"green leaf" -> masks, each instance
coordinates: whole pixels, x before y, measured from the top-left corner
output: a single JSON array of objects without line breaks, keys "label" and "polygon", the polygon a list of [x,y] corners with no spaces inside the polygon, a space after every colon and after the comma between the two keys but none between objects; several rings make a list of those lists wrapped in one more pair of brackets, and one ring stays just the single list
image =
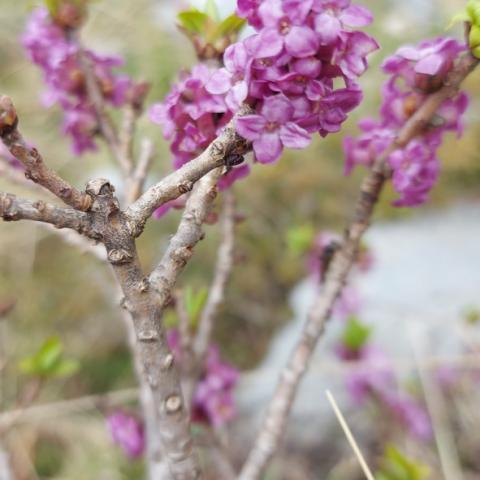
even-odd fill
[{"label": "green leaf", "polygon": [[50,13],[50,15],[54,16],[57,12],[58,9],[60,5],[60,1],[62,0],[44,0],[45,2],[45,4]]},{"label": "green leaf", "polygon": [[177,18],[183,28],[189,32],[196,33],[202,33],[204,30],[207,22],[209,18],[207,14],[195,9],[190,10],[182,12],[178,14]]},{"label": "green leaf", "polygon": [[315,233],[313,227],[310,225],[303,225],[305,226],[295,227],[290,229],[287,233],[287,244],[289,251],[295,255],[303,254],[311,248]]},{"label": "green leaf", "polygon": [[372,327],[368,326],[364,324],[355,317],[351,317],[348,322],[342,335],[342,343],[352,351],[357,351],[364,346],[370,337],[372,332]]},{"label": "green leaf", "polygon": [[169,329],[176,327],[178,324],[178,319],[176,313],[172,310],[170,309],[165,313],[163,321],[166,328]]},{"label": "green leaf", "polygon": [[472,307],[465,311],[464,318],[467,323],[472,324],[478,324],[480,321],[480,310],[476,308]]},{"label": "green leaf", "polygon": [[72,375],[78,371],[80,367],[80,363],[75,360],[62,360],[53,368],[50,374],[55,377],[62,378],[67,377]]},{"label": "green leaf", "polygon": [[470,17],[466,11],[462,11],[453,16],[450,22],[447,27],[447,29],[451,29],[452,27],[458,23],[467,22],[465,21],[470,21]]},{"label": "green leaf", "polygon": [[37,363],[41,371],[48,372],[54,369],[59,361],[63,353],[63,347],[59,338],[57,337],[52,337],[46,341],[36,355],[35,355]]},{"label": "green leaf", "polygon": [[246,20],[239,17],[233,14],[226,18],[219,24],[215,33],[216,38],[227,36],[231,34],[240,32],[246,24]]},{"label": "green leaf", "polygon": [[217,5],[215,1],[216,0],[206,0],[205,4],[204,11],[214,22],[218,22],[220,21],[220,17]]},{"label": "green leaf", "polygon": [[469,35],[469,47],[473,49],[479,46],[480,46],[480,26],[474,25],[471,28]]},{"label": "green leaf", "polygon": [[79,364],[75,361],[62,358],[64,351],[63,346],[59,338],[55,336],[50,338],[45,341],[37,352],[32,356],[22,359],[19,363],[19,368],[22,373],[29,375],[44,377],[64,377],[73,374],[78,368]]},{"label": "green leaf", "polygon": [[191,322],[192,326],[196,326],[198,322],[199,316],[205,304],[208,297],[208,291],[205,287],[195,292],[193,290],[190,286],[185,289],[185,307]]},{"label": "green leaf", "polygon": [[378,480],[426,480],[429,475],[429,471],[428,467],[409,458],[403,454],[394,446],[388,446],[381,464],[381,470],[374,476]]},{"label": "green leaf", "polygon": [[477,25],[479,25],[480,21],[480,1],[478,0],[470,0],[467,5],[466,8],[466,13],[468,16],[468,20],[470,20],[472,24]]}]

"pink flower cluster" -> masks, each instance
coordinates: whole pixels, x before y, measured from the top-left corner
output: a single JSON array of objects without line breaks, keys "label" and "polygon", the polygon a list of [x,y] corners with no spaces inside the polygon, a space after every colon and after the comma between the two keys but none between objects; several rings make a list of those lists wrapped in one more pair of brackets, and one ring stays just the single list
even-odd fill
[{"label": "pink flower cluster", "polygon": [[[72,39],[68,32],[52,20],[47,8],[37,8],[32,13],[28,21],[22,40],[31,61],[42,69],[45,82],[48,88],[44,96],[44,103],[48,106],[59,104],[64,112],[63,131],[72,138],[74,154],[80,154],[86,151],[96,149],[94,137],[98,130],[98,124],[94,109],[87,96],[84,75],[78,61],[79,47]],[[123,65],[122,59],[114,56],[100,56],[89,50],[85,54],[93,66],[94,72],[106,102],[115,107],[120,107],[133,99],[137,87],[126,75],[116,75],[112,69]]]},{"label": "pink flower cluster", "polygon": [[[228,363],[221,360],[218,349],[215,345],[211,345],[208,350],[204,374],[199,382],[193,399],[192,414],[192,420],[198,422],[207,422],[216,427],[223,425],[233,419],[236,415],[236,411],[234,403],[233,392],[238,380],[239,374],[238,370],[233,367]],[[178,362],[182,363],[179,334],[177,330],[170,330],[168,337],[168,343]]]},{"label": "pink flower cluster", "polygon": [[[347,137],[344,142],[346,157],[345,170],[347,174],[357,165],[371,166],[375,160],[389,148],[401,128],[425,101],[428,95],[438,90],[442,85],[459,54],[466,48],[454,39],[448,38],[438,38],[434,40],[422,42],[417,46],[402,47],[383,63],[383,71],[391,76],[383,88],[383,100],[380,112],[380,121],[367,119],[360,122],[359,126],[362,133],[357,139]],[[424,132],[413,140],[404,148],[393,151],[388,157],[388,162],[393,172],[393,186],[400,196],[393,205],[400,206],[416,206],[425,202],[438,177],[440,167],[437,152],[446,131],[455,131],[459,137],[463,132],[462,117],[468,105],[468,96],[461,91],[455,98],[445,100],[432,122]]]},{"label": "pink flower cluster", "polygon": [[[239,118],[236,125],[239,134],[252,142],[257,161],[264,163],[275,162],[280,156],[284,147],[302,149],[309,145],[313,132],[319,132],[322,136],[339,131],[349,112],[359,105],[363,95],[356,81],[365,71],[367,67],[366,56],[379,47],[372,37],[353,28],[367,26],[373,20],[370,12],[363,7],[350,5],[350,0],[239,0],[237,13],[247,19],[258,32],[243,41],[231,46],[226,50],[224,58],[225,68],[216,73],[207,85],[209,91],[225,95],[228,106],[234,111],[245,101],[254,107],[256,113]],[[338,86],[339,80],[344,86]]]},{"label": "pink flower cluster", "polygon": [[[175,85],[162,103],[155,104],[150,108],[149,115],[152,121],[162,126],[163,132],[166,139],[171,141],[171,150],[174,156],[173,165],[176,170],[200,154],[217,136],[221,130],[232,117],[232,113],[227,106],[225,95],[212,93],[205,88],[214,71],[202,63],[194,67],[191,71],[181,74],[179,82]],[[236,180],[249,174],[249,165],[243,165],[231,169],[221,180],[218,188],[223,189],[227,188]],[[156,214],[158,219],[175,205],[171,204]]]},{"label": "pink flower cluster", "polygon": [[380,406],[388,410],[398,422],[402,425],[417,439],[423,441],[428,441],[432,435],[432,429],[429,417],[425,410],[411,395],[398,390],[395,374],[390,361],[382,351],[370,345],[365,345],[356,351],[353,351],[344,345],[338,345],[337,354],[342,360],[354,363],[352,366],[346,381],[348,390],[353,400],[358,404],[362,404],[368,399],[378,402]]},{"label": "pink flower cluster", "polygon": [[121,447],[127,456],[132,459],[137,458],[142,455],[145,447],[145,438],[143,424],[134,416],[121,411],[116,411],[107,417],[107,424],[114,443]]},{"label": "pink flower cluster", "polygon": [[[366,34],[353,28],[368,25],[373,18],[366,8],[351,5],[349,0],[239,0],[237,13],[248,20],[256,28],[257,33],[227,48],[224,57],[224,68],[211,69],[204,65],[195,66],[191,72],[183,74],[163,103],[154,105],[150,111],[150,120],[163,126],[164,136],[171,141],[175,169],[193,159],[207,147],[243,103],[249,104],[256,113],[239,118],[236,123],[238,133],[253,144],[256,161],[269,164],[279,159],[284,147],[303,148],[309,145],[312,133],[319,132],[322,136],[339,131],[349,112],[359,104],[363,95],[356,80],[367,68],[366,56],[378,48],[376,41]],[[230,170],[220,183],[220,189],[227,188],[235,181],[248,175],[249,165],[241,165]]]}]

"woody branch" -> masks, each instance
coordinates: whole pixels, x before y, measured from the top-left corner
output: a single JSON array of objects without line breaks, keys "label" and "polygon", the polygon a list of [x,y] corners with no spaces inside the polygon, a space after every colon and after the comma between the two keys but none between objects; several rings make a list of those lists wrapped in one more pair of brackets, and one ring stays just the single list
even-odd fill
[{"label": "woody branch", "polygon": [[358,252],[361,240],[370,223],[374,210],[389,174],[387,166],[387,158],[394,150],[405,147],[411,140],[425,131],[442,102],[455,95],[464,79],[475,69],[479,61],[470,54],[466,54],[447,77],[443,87],[435,93],[430,95],[424,103],[399,132],[394,142],[375,163],[363,181],[359,197],[355,206],[355,215],[347,230],[342,246],[336,253],[330,264],[321,292],[310,310],[300,338],[280,376],[275,392],[270,402],[261,427],[248,457],[239,476],[239,480],[256,480],[260,478],[277,449],[285,431],[288,418],[301,381],[306,371],[316,345],[324,330],[326,322],[329,318],[335,303],[341,293]]}]

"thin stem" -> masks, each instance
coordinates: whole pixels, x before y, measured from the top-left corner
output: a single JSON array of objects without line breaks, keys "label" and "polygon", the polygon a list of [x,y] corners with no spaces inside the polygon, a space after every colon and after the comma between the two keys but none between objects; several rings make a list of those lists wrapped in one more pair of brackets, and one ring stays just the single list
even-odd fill
[{"label": "thin stem", "polygon": [[0,192],[0,216],[5,221],[31,220],[51,224],[58,228],[69,228],[87,236],[92,237],[95,235],[92,231],[89,214],[72,209],[60,208],[43,201],[32,201],[18,197],[12,194]]},{"label": "thin stem", "polygon": [[127,206],[139,198],[143,191],[147,176],[152,164],[155,151],[154,150],[154,146],[152,141],[148,139],[143,139],[140,150],[139,159],[134,171],[130,177],[127,187],[127,196],[126,194]]},{"label": "thin stem", "polygon": [[404,147],[415,137],[423,133],[437,110],[444,101],[457,93],[461,83],[478,64],[478,60],[467,53],[458,63],[440,90],[430,96],[399,132],[396,140],[392,145],[376,162],[362,183],[360,195],[355,206],[355,215],[347,230],[343,244],[333,257],[321,291],[309,313],[300,338],[282,372],[274,394],[267,409],[263,423],[238,480],[259,480],[277,449],[286,428],[288,418],[301,381],[305,373],[318,341],[324,331],[326,322],[330,318],[333,307],[342,291],[358,252],[361,240],[370,223],[374,209],[388,176],[386,166],[387,158],[393,150]]},{"label": "thin stem", "polygon": [[199,362],[202,364],[209,345],[215,320],[220,306],[224,300],[225,290],[232,271],[234,260],[235,200],[234,195],[232,190],[226,190],[223,195],[223,199],[224,205],[221,220],[221,243],[218,251],[213,280],[205,306],[201,313],[197,333],[194,344],[194,353]]},{"label": "thin stem", "polygon": [[[26,167],[25,176],[29,179],[45,188],[59,198],[65,203],[77,210],[86,211],[90,209],[92,202],[91,197],[87,194],[76,189],[67,182],[45,164],[42,157],[36,148],[32,148],[26,143],[17,126],[18,122],[17,120],[11,128],[4,128],[0,129],[0,138],[13,156],[18,160]],[[9,98],[4,96],[0,98],[0,115],[7,113],[16,114],[15,110]]]},{"label": "thin stem", "polygon": [[112,155],[118,163],[125,178],[128,178],[133,168],[132,163],[120,146],[118,134],[112,120],[108,114],[101,89],[93,68],[92,63],[86,52],[80,44],[80,40],[76,39],[79,46],[78,55],[78,61],[85,78],[87,93],[95,111],[100,131],[106,142]]},{"label": "thin stem", "polygon": [[168,303],[178,277],[192,256],[194,247],[203,237],[203,224],[217,193],[216,184],[222,172],[222,168],[218,168],[208,174],[198,182],[188,200],[177,231],[172,238],[162,259],[150,275],[150,282],[160,296],[161,302],[159,308],[163,309]]}]

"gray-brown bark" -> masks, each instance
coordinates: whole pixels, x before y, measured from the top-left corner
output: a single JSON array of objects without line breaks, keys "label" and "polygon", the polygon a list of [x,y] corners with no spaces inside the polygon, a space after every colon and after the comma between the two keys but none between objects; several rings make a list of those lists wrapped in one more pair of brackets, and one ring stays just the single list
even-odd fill
[{"label": "gray-brown bark", "polygon": [[18,118],[14,107],[9,97],[3,96],[0,99],[0,138],[13,156],[19,160],[25,167],[25,176],[34,182],[44,187],[64,202],[77,210],[88,211],[91,205],[92,201],[91,197],[84,192],[82,192],[73,187],[45,164],[41,155],[36,149],[31,147],[26,143],[18,129]]},{"label": "gray-brown bark", "polygon": [[[213,169],[224,165],[229,156],[237,154],[244,155],[250,150],[250,145],[236,133],[234,126],[235,117],[225,128],[216,140],[212,142],[202,154],[179,169],[172,173],[150,188],[136,201],[126,209],[126,214],[135,229],[135,235],[140,235],[146,222],[157,208],[169,201],[177,198],[181,195],[191,191],[195,183]],[[249,107],[244,107],[238,115],[243,115],[249,113]]]},{"label": "gray-brown bark", "polygon": [[167,250],[159,263],[150,275],[149,281],[159,294],[161,309],[165,308],[170,300],[172,291],[178,277],[193,254],[193,248],[203,237],[203,224],[217,193],[216,184],[224,168],[220,167],[209,173],[197,183],[188,200],[177,231],[170,241]]},{"label": "gray-brown bark", "polygon": [[221,220],[221,243],[218,250],[214,274],[208,297],[200,316],[197,333],[194,342],[194,353],[199,363],[203,363],[204,358],[210,343],[214,322],[220,306],[223,301],[226,287],[233,267],[234,257],[234,248],[235,208],[235,200],[232,190],[224,192],[223,199],[224,205]]},{"label": "gray-brown bark", "polygon": [[31,220],[51,224],[58,228],[69,228],[91,238],[96,238],[91,226],[91,217],[86,213],[67,208],[61,208],[43,201],[32,201],[18,197],[12,194],[0,192],[0,216],[5,221]]},{"label": "gray-brown bark", "polygon": [[478,60],[467,53],[448,77],[440,90],[431,95],[403,127],[392,145],[377,161],[362,183],[360,195],[356,204],[354,218],[347,230],[343,244],[333,257],[320,293],[310,310],[300,338],[282,372],[274,394],[266,412],[262,426],[244,466],[239,476],[239,480],[259,480],[277,449],[286,428],[287,420],[301,380],[305,373],[316,345],[324,330],[326,322],[329,318],[333,307],[343,288],[356,257],[363,234],[368,229],[374,209],[388,176],[386,165],[387,158],[393,150],[404,147],[416,136],[422,134],[429,125],[435,113],[444,100],[456,94],[462,81],[478,65]]}]

